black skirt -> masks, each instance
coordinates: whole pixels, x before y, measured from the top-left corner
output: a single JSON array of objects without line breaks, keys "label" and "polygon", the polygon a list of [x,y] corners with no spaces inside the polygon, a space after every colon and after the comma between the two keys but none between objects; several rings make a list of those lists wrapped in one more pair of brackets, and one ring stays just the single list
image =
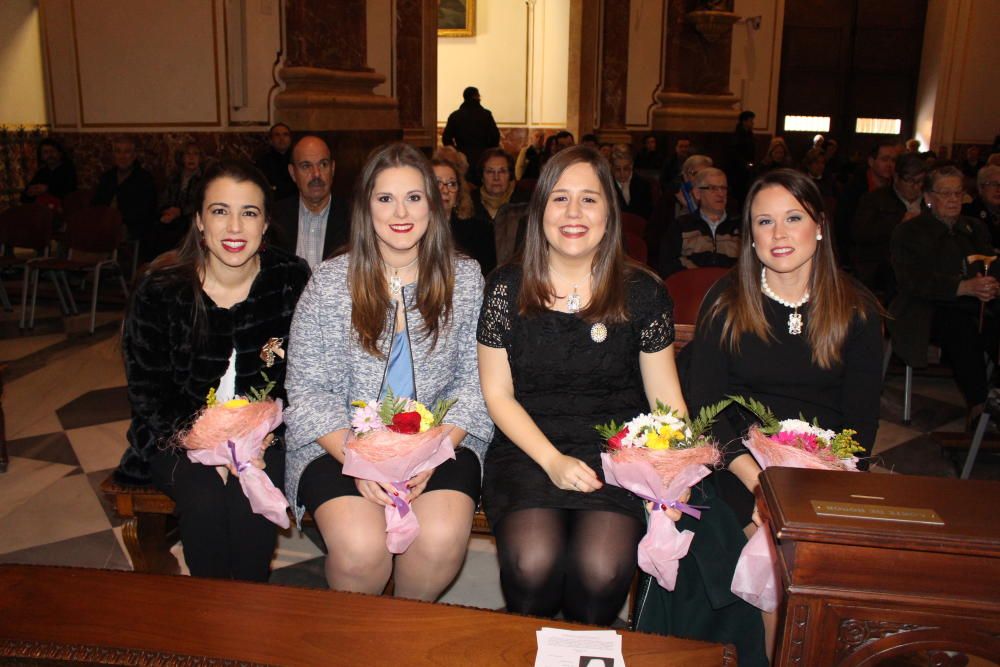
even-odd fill
[{"label": "black skirt", "polygon": [[[328,454],[323,454],[308,465],[303,473],[299,483],[298,502],[312,514],[324,503],[330,500],[344,496],[361,496],[355,483],[356,478],[342,474],[342,464]],[[480,493],[481,477],[479,460],[471,450],[463,447],[456,450],[456,458],[445,462],[436,468],[423,493],[439,490],[450,490],[459,491],[467,495],[478,505]]]}]

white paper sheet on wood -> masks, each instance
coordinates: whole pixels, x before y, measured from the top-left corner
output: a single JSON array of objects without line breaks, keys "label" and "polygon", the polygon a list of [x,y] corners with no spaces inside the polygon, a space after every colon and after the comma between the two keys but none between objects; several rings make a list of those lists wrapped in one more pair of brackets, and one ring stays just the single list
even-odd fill
[{"label": "white paper sheet on wood", "polygon": [[613,630],[601,631],[574,631],[550,628],[543,628],[536,632],[538,647],[534,667],[625,667],[622,651],[622,637]]}]

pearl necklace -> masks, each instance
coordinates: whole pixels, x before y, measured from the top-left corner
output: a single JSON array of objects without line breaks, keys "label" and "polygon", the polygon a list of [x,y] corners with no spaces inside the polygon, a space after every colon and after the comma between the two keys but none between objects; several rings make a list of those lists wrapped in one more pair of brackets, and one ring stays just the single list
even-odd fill
[{"label": "pearl necklace", "polygon": [[388,279],[391,294],[394,298],[398,296],[401,290],[402,284],[399,274],[400,271],[405,270],[416,264],[419,258],[419,254],[416,258],[406,265],[401,267],[393,267],[383,261],[384,266],[388,269],[392,269],[393,273]]},{"label": "pearl necklace", "polygon": [[766,268],[762,268],[761,277],[761,289],[764,294],[774,301],[794,311],[788,315],[788,334],[797,335],[801,334],[803,326],[803,321],[802,316],[798,311],[799,307],[808,302],[810,295],[808,290],[799,301],[795,303],[789,302],[777,296],[769,286],[766,279]]}]

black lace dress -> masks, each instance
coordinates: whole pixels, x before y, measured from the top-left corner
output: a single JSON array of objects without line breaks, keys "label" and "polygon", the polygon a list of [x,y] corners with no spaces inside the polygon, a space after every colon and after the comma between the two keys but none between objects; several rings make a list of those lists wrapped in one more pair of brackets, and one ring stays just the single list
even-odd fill
[{"label": "black lace dress", "polygon": [[[520,266],[507,266],[499,269],[489,278],[478,327],[478,341],[486,346],[507,349],[515,397],[559,452],[581,459],[604,480],[600,457],[602,442],[594,427],[613,419],[621,423],[649,410],[639,367],[639,352],[658,352],[674,342],[672,302],[661,282],[638,270],[628,280],[629,322],[607,326],[606,340],[595,342],[594,327],[574,314],[552,311],[533,317],[520,317],[517,303],[521,277]],[[484,460],[483,505],[491,525],[496,526],[508,512],[531,508],[549,508],[615,511],[646,522],[642,503],[636,496],[616,486],[606,485],[597,492],[587,494],[556,488],[544,471],[498,428]]]}]

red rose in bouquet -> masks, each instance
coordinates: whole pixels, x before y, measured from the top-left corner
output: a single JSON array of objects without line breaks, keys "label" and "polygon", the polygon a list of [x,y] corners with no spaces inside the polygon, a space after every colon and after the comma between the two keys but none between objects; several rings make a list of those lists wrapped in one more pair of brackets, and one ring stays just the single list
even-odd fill
[{"label": "red rose in bouquet", "polygon": [[387,426],[388,430],[401,434],[415,434],[420,432],[421,421],[421,417],[419,413],[414,411],[400,413],[393,415],[391,424]]}]

